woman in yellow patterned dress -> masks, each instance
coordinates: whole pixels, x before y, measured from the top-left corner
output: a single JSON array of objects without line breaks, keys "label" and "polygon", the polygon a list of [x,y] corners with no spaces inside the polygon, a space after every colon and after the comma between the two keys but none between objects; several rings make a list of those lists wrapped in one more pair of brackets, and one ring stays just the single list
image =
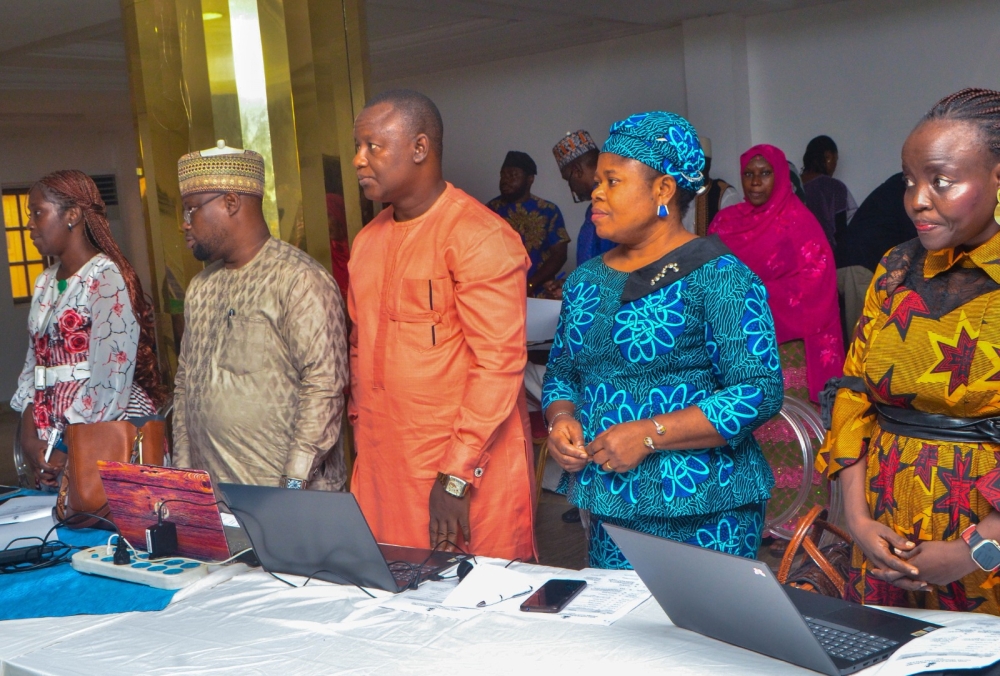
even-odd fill
[{"label": "woman in yellow patterned dress", "polygon": [[888,251],[876,272],[848,354],[833,413],[833,424],[817,466],[843,483],[847,524],[855,543],[846,598],[865,603],[1000,614],[1000,578],[995,570],[983,570],[983,562],[993,565],[997,548],[988,541],[973,560],[970,545],[1000,538],[1000,423],[1000,373],[1000,91],[963,90],[940,101],[910,134],[902,150],[906,208],[917,229],[918,238]]}]

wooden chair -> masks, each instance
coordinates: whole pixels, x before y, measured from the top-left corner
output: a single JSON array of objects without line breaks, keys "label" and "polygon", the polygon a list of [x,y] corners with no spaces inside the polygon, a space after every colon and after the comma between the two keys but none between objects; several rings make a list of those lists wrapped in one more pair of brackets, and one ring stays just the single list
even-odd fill
[{"label": "wooden chair", "polygon": [[[782,584],[790,583],[795,587],[842,599],[845,593],[851,554],[851,537],[847,532],[827,520],[827,510],[820,505],[815,505],[798,522],[797,528],[787,547],[777,573],[777,579]],[[830,545],[821,544],[825,538],[832,540]],[[799,559],[799,567],[793,571],[793,566]],[[805,557],[800,557],[800,548],[805,551]]]},{"label": "wooden chair", "polygon": [[542,493],[542,486],[548,454],[547,439],[548,435],[542,411],[531,411],[529,415],[531,426],[531,439],[535,457],[535,490],[534,501],[536,514]]}]

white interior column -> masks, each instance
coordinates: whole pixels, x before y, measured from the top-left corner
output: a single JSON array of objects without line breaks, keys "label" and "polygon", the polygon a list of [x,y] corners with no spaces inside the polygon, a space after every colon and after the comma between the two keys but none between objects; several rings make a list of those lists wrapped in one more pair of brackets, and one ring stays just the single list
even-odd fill
[{"label": "white interior column", "polygon": [[712,175],[725,180],[741,191],[739,179],[739,156],[751,146],[750,89],[745,21],[741,16],[726,14],[683,21],[684,59],[687,102],[687,117],[700,133],[711,138],[713,147]]}]

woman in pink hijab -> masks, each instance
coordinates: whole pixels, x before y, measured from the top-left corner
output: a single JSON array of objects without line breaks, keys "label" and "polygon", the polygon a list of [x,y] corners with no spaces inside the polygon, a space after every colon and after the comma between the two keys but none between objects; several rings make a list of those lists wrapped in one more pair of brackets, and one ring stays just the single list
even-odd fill
[{"label": "woman in pink hijab", "polygon": [[835,262],[831,248],[818,221],[794,194],[784,153],[772,145],[756,145],[741,155],[741,174],[745,201],[720,211],[708,228],[708,233],[717,235],[765,284],[774,320],[787,393],[808,389],[808,398],[815,402],[828,379],[841,376],[845,357],[840,322]]}]

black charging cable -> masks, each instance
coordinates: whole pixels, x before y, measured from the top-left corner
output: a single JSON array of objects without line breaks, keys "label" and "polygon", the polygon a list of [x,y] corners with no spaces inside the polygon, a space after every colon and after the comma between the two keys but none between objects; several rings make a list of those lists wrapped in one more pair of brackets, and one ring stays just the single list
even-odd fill
[{"label": "black charging cable", "polygon": [[177,521],[164,521],[164,517],[170,515],[166,508],[169,503],[186,504],[203,507],[216,507],[220,504],[225,504],[223,500],[207,501],[197,501],[178,498],[170,498],[156,503],[156,509],[157,523],[146,528],[146,548],[149,553],[149,561],[154,561],[175,556],[178,549]]},{"label": "black charging cable", "polygon": [[169,503],[180,503],[201,506],[214,506],[223,505],[230,509],[227,503],[223,500],[217,500],[213,502],[199,502],[176,498],[171,498],[159,502],[157,506],[157,525],[162,525],[164,516],[164,507]]},{"label": "black charging cable", "polygon": [[[23,562],[0,565],[0,574],[10,574],[38,570],[51,567],[68,561],[69,557],[76,548],[57,539],[49,541],[49,538],[56,527],[54,526],[41,538],[34,536],[17,538],[13,540],[4,548],[4,552],[16,549],[26,549]],[[21,546],[13,546],[17,543],[26,543],[29,542],[36,542],[40,543]]]},{"label": "black charging cable", "polygon": [[[326,573],[342,579],[348,584],[353,585],[370,597],[376,599],[375,595],[370,592],[357,582],[350,580],[330,571],[323,569],[312,572],[301,587],[305,587],[317,575],[321,573]],[[237,513],[245,510],[240,510],[233,507],[221,499],[215,504],[222,504],[226,506],[237,520],[242,530],[250,543],[251,547],[256,553],[256,549],[251,536],[243,520]],[[291,582],[280,577],[265,567],[258,556],[258,561],[262,570],[277,580],[293,588],[299,588],[299,586]]]},{"label": "black charging cable", "polygon": [[[124,558],[124,564],[129,563],[131,559],[124,539],[114,522],[104,517],[91,513],[79,512],[57,521],[41,539],[36,536],[17,538],[11,541],[3,551],[9,551],[16,542],[40,541],[38,545],[29,545],[28,547],[37,548],[38,561],[30,561],[0,567],[0,574],[8,574],[38,570],[69,562],[72,552],[88,548],[87,547],[70,545],[57,539],[49,541],[52,534],[61,526],[71,526],[85,519],[96,519],[110,525],[118,535],[118,544],[115,551],[115,564],[122,565],[119,560]],[[58,548],[47,552],[45,548],[51,545]]]},{"label": "black charging cable", "polygon": [[[421,564],[416,564],[405,561],[394,561],[388,563],[391,571],[393,566],[405,566],[407,572],[411,576],[405,589],[413,590],[418,588],[423,570],[435,553],[438,553],[441,547],[450,545],[456,549],[458,553],[462,554],[475,560],[475,556],[471,555],[455,543],[449,540],[438,541]],[[453,579],[459,575],[445,577],[435,574],[427,578],[435,581]]]},{"label": "black charging cable", "polygon": [[[478,561],[475,555],[467,555],[471,557],[459,563],[455,574],[447,576],[435,575],[430,576],[429,579],[436,581],[456,579],[463,580],[471,571],[474,565],[478,565]],[[516,558],[509,561],[503,568],[508,568],[515,563],[523,563],[522,558]]]}]

